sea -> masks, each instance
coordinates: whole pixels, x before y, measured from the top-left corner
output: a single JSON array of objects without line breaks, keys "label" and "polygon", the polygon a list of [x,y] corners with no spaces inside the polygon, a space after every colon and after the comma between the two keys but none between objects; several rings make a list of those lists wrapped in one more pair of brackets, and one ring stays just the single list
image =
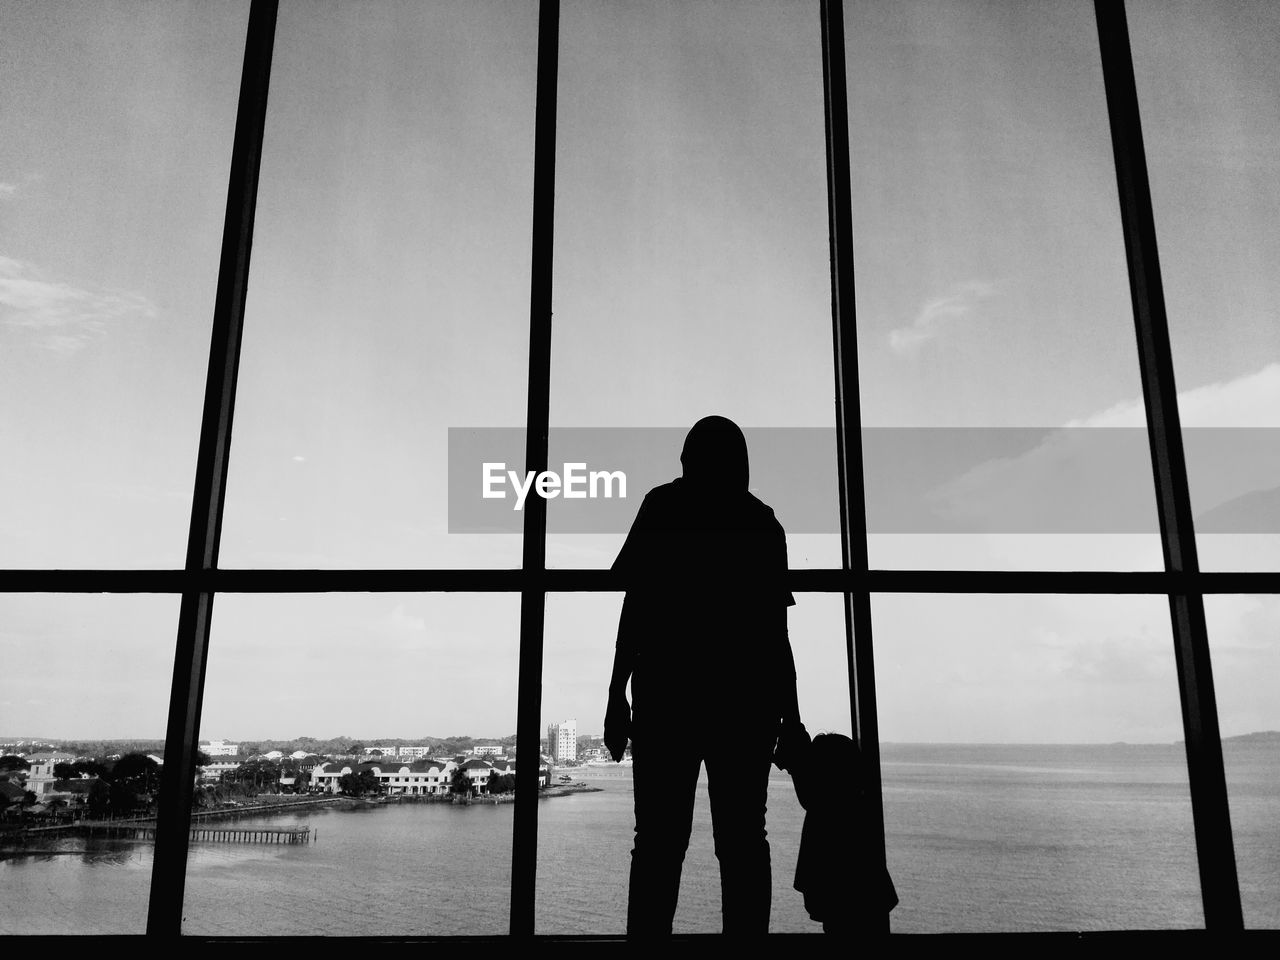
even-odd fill
[{"label": "sea", "polygon": [[[882,752],[888,864],[901,901],[890,918],[894,932],[1054,931],[1199,927],[1203,923],[1184,750],[1181,745],[1023,745],[885,744]],[[400,803],[353,810],[318,808],[236,822],[241,828],[308,825],[314,842],[295,845],[192,843],[186,880],[183,931],[195,935],[331,935],[398,936],[502,934],[508,930],[512,804]],[[620,934],[624,931],[633,815],[630,770],[619,767],[580,767],[569,771],[600,789],[540,801],[536,931],[545,934]],[[87,934],[143,932],[154,846],[147,842],[63,839],[34,850],[0,850],[0,934]],[[1280,745],[1229,743],[1225,746],[1233,835],[1247,927],[1280,928]],[[772,771],[767,818],[774,884],[770,929],[775,932],[818,932],[792,885],[803,817],[788,774]],[[678,933],[719,931],[719,877],[704,778],[697,793],[693,838],[685,864],[675,928]]]}]

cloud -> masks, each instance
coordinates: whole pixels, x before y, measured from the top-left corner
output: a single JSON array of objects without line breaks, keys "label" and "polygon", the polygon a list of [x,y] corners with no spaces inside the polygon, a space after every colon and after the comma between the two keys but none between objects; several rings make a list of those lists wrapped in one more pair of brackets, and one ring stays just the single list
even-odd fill
[{"label": "cloud", "polygon": [[[1158,527],[1142,399],[1131,399],[1048,432],[1033,447],[1009,456],[993,456],[932,487],[923,495],[930,512],[964,529],[985,532],[1001,531],[1157,533]],[[1202,533],[1269,532],[1280,529],[1280,435],[1280,364],[1272,364],[1254,373],[1178,393],[1187,466],[1197,522]]]},{"label": "cloud", "polygon": [[980,281],[969,281],[955,285],[946,295],[926,302],[910,325],[891,331],[889,337],[890,348],[897,354],[908,354],[918,349],[925,343],[937,337],[946,326],[969,316],[981,300],[991,297],[995,292],[994,285]]},{"label": "cloud", "polygon": [[[1272,363],[1258,371],[1229,380],[1178,392],[1178,406],[1182,427],[1280,427],[1280,363]],[[1117,404],[1099,413],[1067,423],[1067,427],[1145,427],[1145,410],[1142,398],[1138,397]]]},{"label": "cloud", "polygon": [[4,182],[0,182],[0,200],[8,199],[14,196],[18,190],[18,185],[13,183]]},{"label": "cloud", "polygon": [[301,462],[306,462],[306,457],[301,455],[295,455],[291,458],[293,462],[303,463]]},{"label": "cloud", "polygon": [[0,326],[29,331],[37,345],[56,352],[72,352],[103,335],[111,325],[138,319],[149,319],[157,316],[157,308],[146,298],[137,294],[113,290],[84,288],[62,281],[49,279],[31,264],[0,254]]},{"label": "cloud", "polygon": [[[1173,675],[1175,667],[1167,636],[1150,624],[1132,623],[1120,627],[1132,629],[1132,633],[1114,632],[1118,624],[1105,625],[1089,623],[1077,626],[1067,635],[1040,627],[1034,630],[1031,641],[1046,658],[1045,670],[1049,675],[1087,684],[1138,684],[1165,679]],[[1134,618],[1135,610],[1125,610],[1125,604],[1102,601],[1108,608],[1108,615],[1118,620]]]}]

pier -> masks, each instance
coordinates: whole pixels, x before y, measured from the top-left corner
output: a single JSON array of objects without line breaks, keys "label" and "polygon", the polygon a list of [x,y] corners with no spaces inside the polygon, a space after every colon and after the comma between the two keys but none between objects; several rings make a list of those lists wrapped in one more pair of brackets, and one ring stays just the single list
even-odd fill
[{"label": "pier", "polygon": [[[190,842],[244,843],[267,844],[291,844],[308,843],[311,839],[310,827],[274,828],[217,828],[201,825],[191,827],[189,834]],[[108,838],[147,841],[154,841],[157,825],[153,822],[85,822],[54,828],[44,828],[30,833],[78,833],[91,836],[103,836]]]},{"label": "pier", "polygon": [[200,826],[191,828],[190,837],[192,842],[213,842],[287,844],[308,843],[312,837],[309,827],[278,829],[218,829]]},{"label": "pier", "polygon": [[[44,827],[30,828],[10,837],[18,841],[35,837],[77,835],[141,841],[155,841],[156,820],[148,818],[125,818],[114,820],[84,820]],[[200,822],[194,818],[189,833],[190,842],[274,844],[304,844],[312,841],[313,833],[307,825],[278,828],[258,827],[219,827],[206,822]]]}]

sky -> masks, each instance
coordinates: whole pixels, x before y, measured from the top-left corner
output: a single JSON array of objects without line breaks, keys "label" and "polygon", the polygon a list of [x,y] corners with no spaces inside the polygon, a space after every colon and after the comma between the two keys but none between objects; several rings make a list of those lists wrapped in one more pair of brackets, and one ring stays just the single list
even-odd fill
[{"label": "sky", "polygon": [[[523,425],[526,396],[536,5],[516,2],[322,4],[283,2],[277,29],[221,556],[224,567],[516,567],[519,537],[447,534],[444,472],[448,427]],[[247,3],[5,3],[0,77],[0,567],[180,567],[184,553]],[[753,427],[834,425],[820,48],[816,2],[605,4],[565,0],[561,13],[551,414],[554,426],[685,426],[712,411]],[[846,13],[862,416],[870,427],[1141,426],[1141,394],[1091,3],[854,3]],[[1270,53],[1280,29],[1274,4],[1128,4],[1183,421],[1192,426],[1280,426],[1279,271],[1280,67]],[[501,736],[514,732],[519,605],[517,596],[218,596],[201,733],[207,738]],[[1181,734],[1166,604],[1162,598],[874,597],[880,735],[890,741],[1175,741]],[[0,736],[162,737],[178,605],[175,597],[0,596]],[[1158,569],[1155,535],[873,535],[871,564],[884,568]],[[1224,733],[1280,727],[1276,600],[1239,596],[1206,601]],[[576,594],[548,598],[543,721],[576,717],[580,732],[599,733],[620,596]],[[790,616],[804,714],[811,730],[850,730],[843,620],[838,597],[804,594]],[[1199,541],[1206,569],[1275,569],[1276,537],[1215,535]],[[621,537],[553,536],[547,550],[553,567],[608,567]],[[1054,464],[1043,449],[980,474],[990,499]],[[838,566],[836,536],[789,537],[793,567]]]}]

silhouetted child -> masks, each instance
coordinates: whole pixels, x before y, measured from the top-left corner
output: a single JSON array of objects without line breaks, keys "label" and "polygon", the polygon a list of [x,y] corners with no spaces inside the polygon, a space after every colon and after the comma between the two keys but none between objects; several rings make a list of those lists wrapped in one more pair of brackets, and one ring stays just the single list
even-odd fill
[{"label": "silhouetted child", "polygon": [[801,806],[806,810],[794,885],[803,895],[805,907],[811,918],[822,923],[825,933],[877,936],[888,932],[888,914],[899,901],[887,869],[878,866],[868,823],[868,806],[860,775],[860,754],[857,744],[846,735],[821,734],[811,740],[801,727],[799,741],[791,748],[788,766]]}]

